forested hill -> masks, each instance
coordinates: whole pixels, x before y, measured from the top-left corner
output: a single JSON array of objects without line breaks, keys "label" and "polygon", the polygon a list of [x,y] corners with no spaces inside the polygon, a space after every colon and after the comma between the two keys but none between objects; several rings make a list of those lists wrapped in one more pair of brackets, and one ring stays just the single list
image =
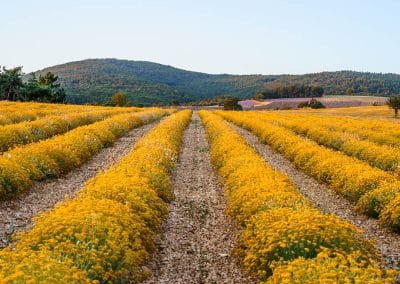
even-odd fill
[{"label": "forested hill", "polygon": [[57,75],[62,85],[66,89],[68,101],[74,103],[97,102],[106,102],[112,94],[118,91],[124,92],[133,104],[153,105],[158,104],[169,104],[175,102],[188,102],[216,96],[223,94],[236,96],[240,98],[246,98],[253,95],[256,91],[262,89],[266,82],[274,80],[277,76],[247,75],[229,75],[225,74],[215,75],[197,72],[193,72],[151,62],[110,59],[90,59],[86,60],[68,63],[47,68],[36,72],[36,74],[44,74],[49,71]]},{"label": "forested hill", "polygon": [[36,72],[36,74],[44,74],[49,71],[57,75],[62,85],[66,89],[68,102],[75,103],[97,102],[102,103],[107,102],[113,93],[120,91],[125,93],[133,104],[158,105],[189,102],[219,96],[229,95],[241,98],[248,98],[253,96],[256,92],[267,88],[283,85],[314,85],[323,87],[326,95],[339,95],[348,92],[355,94],[388,95],[400,93],[400,75],[393,74],[366,73],[349,71],[331,72],[326,72],[302,75],[237,75],[221,74],[217,75],[188,71],[161,64],[143,61],[135,61],[111,59],[90,59],[81,61],[72,62],[47,68]]},{"label": "forested hill", "polygon": [[314,85],[323,87],[326,95],[340,95],[348,93],[348,94],[363,95],[371,95],[382,96],[400,93],[400,74],[386,73],[387,74],[379,73],[360,72],[348,71],[338,71],[336,72],[325,72],[300,75],[282,75],[275,81],[268,84],[269,87],[275,87],[285,85]]}]

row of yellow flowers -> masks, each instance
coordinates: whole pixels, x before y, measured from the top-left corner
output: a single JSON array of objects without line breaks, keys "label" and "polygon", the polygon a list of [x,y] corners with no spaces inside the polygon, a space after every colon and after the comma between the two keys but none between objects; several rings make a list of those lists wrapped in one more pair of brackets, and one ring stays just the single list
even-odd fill
[{"label": "row of yellow flowers", "polygon": [[[0,112],[6,112],[26,110],[27,111],[52,111],[56,112],[73,111],[86,110],[84,111],[99,110],[104,110],[112,108],[116,108],[114,107],[105,106],[85,105],[61,104],[48,103],[36,102],[24,102],[4,101],[0,101]],[[136,107],[129,107],[130,110],[138,110],[143,109]],[[119,109],[124,109],[122,108],[128,109],[125,107],[116,107]]]},{"label": "row of yellow flowers", "polygon": [[[211,112],[201,111],[200,114],[211,145],[211,157],[214,165],[223,179],[225,186],[225,193],[228,203],[227,213],[245,227],[240,237],[240,251],[244,258],[243,263],[248,270],[267,283],[308,283],[300,282],[304,275],[316,279],[321,278],[342,283],[347,279],[361,282],[366,281],[376,281],[373,283],[394,283],[394,272],[381,270],[378,265],[379,256],[372,243],[363,238],[362,233],[359,229],[333,215],[324,215],[313,207],[311,203],[298,192],[295,185],[286,175],[271,168],[246,142],[241,136],[237,133],[219,116]],[[327,266],[322,259],[326,262],[341,264],[340,270],[334,265]],[[307,270],[306,262],[312,263],[314,270]],[[295,267],[296,273],[289,272]]]},{"label": "row of yellow flowers", "polygon": [[166,202],[173,197],[170,187],[169,175],[177,159],[183,132],[191,118],[191,111],[181,111],[165,119],[138,142],[130,153],[105,173],[101,173],[87,183],[75,199],[64,202],[51,211],[36,218],[35,225],[30,231],[18,235],[16,244],[0,252],[0,283],[124,283],[139,280],[146,276],[140,267],[155,249],[154,237],[167,210]]},{"label": "row of yellow flowers", "polygon": [[[387,217],[388,208],[392,208],[397,205],[393,199],[400,193],[400,182],[392,175],[379,169],[372,167],[367,163],[341,153],[323,147],[314,142],[301,137],[289,130],[279,126],[263,121],[259,115],[234,112],[218,112],[218,114],[231,121],[253,132],[264,143],[266,143],[292,161],[297,168],[304,171],[315,178],[319,181],[329,184],[335,191],[353,201],[357,201],[356,209],[374,217],[379,216],[383,211]],[[400,231],[400,218],[399,214],[391,214],[389,218],[385,217],[381,217],[381,222],[390,227],[396,231]]]},{"label": "row of yellow flowers", "polygon": [[28,121],[19,123],[0,126],[0,153],[6,151],[15,146],[27,144],[50,138],[50,137],[68,132],[73,129],[83,125],[87,125],[104,119],[114,115],[129,112],[126,110],[122,110],[106,109],[108,110],[92,111],[87,112],[83,111],[68,113],[60,115],[54,115],[48,116],[32,121]]},{"label": "row of yellow flowers", "polygon": [[392,109],[390,109],[387,105],[373,106],[371,105],[369,106],[342,107],[336,108],[329,108],[315,109],[307,108],[296,110],[296,113],[311,114],[318,114],[326,116],[326,115],[333,116],[346,116],[360,118],[367,118],[391,120],[395,117]]},{"label": "row of yellow flowers", "polygon": [[[353,133],[335,129],[330,126],[329,122],[335,119],[327,118],[322,123],[311,116],[301,116],[297,117],[289,116],[284,116],[265,113],[261,116],[263,120],[277,124],[293,131],[315,141],[319,144],[342,152],[349,156],[353,156],[359,159],[367,162],[372,166],[379,168],[386,171],[390,171],[396,174],[400,174],[400,154],[399,149],[389,145],[381,145],[371,141],[362,139],[357,135]],[[356,127],[362,128],[362,125],[353,125]],[[375,130],[372,132],[381,132],[381,130]],[[400,136],[398,140],[400,144]]]},{"label": "row of yellow flowers", "polygon": [[30,102],[16,102],[0,101],[0,125],[4,125],[22,122],[25,121],[31,121],[50,115],[61,115],[76,112],[99,111],[109,110],[111,109],[129,111],[138,111],[142,108],[115,108],[99,106],[77,105],[55,104],[42,103]]},{"label": "row of yellow flowers", "polygon": [[336,131],[340,131],[352,134],[363,139],[379,144],[399,147],[400,145],[399,138],[400,140],[400,130],[397,126],[397,122],[379,119],[363,118],[357,118],[338,116],[333,116],[321,114],[319,115],[313,114],[283,113],[285,112],[275,113],[278,115],[283,114],[290,120],[303,119],[313,120],[317,125],[329,128],[331,130]]},{"label": "row of yellow flowers", "polygon": [[131,129],[170,113],[171,110],[152,109],[147,111],[132,113],[120,114],[86,126],[82,126],[61,135],[49,139],[15,148],[7,152],[4,152],[0,158],[0,199],[7,199],[29,189],[32,185],[33,181],[38,181],[53,177],[57,177],[79,166],[101,150],[103,148],[109,146],[118,138]]}]

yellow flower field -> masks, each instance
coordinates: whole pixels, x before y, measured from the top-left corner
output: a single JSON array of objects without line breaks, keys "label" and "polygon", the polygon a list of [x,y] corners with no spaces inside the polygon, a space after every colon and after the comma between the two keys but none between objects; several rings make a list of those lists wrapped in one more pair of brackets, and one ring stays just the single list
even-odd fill
[{"label": "yellow flower field", "polygon": [[[369,120],[354,119],[350,120],[345,118],[338,117],[298,116],[277,115],[265,113],[260,116],[264,121],[284,127],[293,131],[298,134],[303,135],[319,144],[342,152],[349,156],[353,156],[383,170],[393,172],[397,175],[400,171],[400,155],[398,146],[400,146],[400,133],[395,124],[376,122],[373,123]],[[348,126],[343,124],[339,127],[338,121],[344,120]],[[374,137],[371,139],[379,142],[368,141],[368,137]],[[249,115],[253,115],[259,117],[260,113],[253,113]],[[382,141],[387,141],[387,144],[383,144]],[[376,138],[380,134],[380,139]]]},{"label": "yellow flower field", "polygon": [[191,117],[191,111],[181,111],[165,119],[137,143],[131,153],[105,173],[101,173],[85,185],[82,191],[76,198],[58,206],[51,211],[36,218],[34,228],[17,236],[17,244],[0,251],[0,283],[39,283],[69,282],[80,283],[122,283],[129,278],[139,280],[146,276],[141,270],[141,265],[155,249],[153,238],[166,211],[166,202],[173,197],[169,182],[169,174],[177,159],[183,132]]},{"label": "yellow flower field", "polygon": [[[200,115],[204,123],[211,146],[212,160],[225,185],[226,196],[228,201],[228,211],[231,216],[239,221],[245,228],[241,236],[240,246],[242,250],[243,262],[246,268],[261,279],[265,280],[272,275],[271,281],[286,278],[286,282],[275,281],[270,283],[290,283],[291,273],[287,274],[286,269],[295,265],[299,266],[299,260],[320,261],[323,252],[330,255],[328,261],[335,263],[343,263],[343,269],[339,272],[334,264],[320,271],[321,275],[330,273],[332,279],[352,279],[354,274],[361,279],[369,279],[377,283],[394,283],[394,272],[380,270],[378,263],[378,254],[371,243],[364,238],[361,231],[352,225],[343,221],[332,215],[325,215],[316,210],[297,191],[293,184],[287,176],[272,169],[250,148],[242,137],[238,134],[219,116],[210,112],[201,111]],[[301,281],[301,267],[295,280]],[[342,254],[350,256],[342,260]],[[318,277],[314,271],[314,279]]]},{"label": "yellow flower field", "polygon": [[[0,233],[0,283],[139,283],[148,280],[163,279],[162,283],[174,283],[157,265],[185,261],[185,271],[193,271],[200,283],[215,283],[206,265],[227,263],[236,265],[235,272],[259,283],[395,283],[400,276],[396,232],[400,232],[400,177],[398,152],[400,132],[390,120],[351,117],[319,111],[254,111],[244,112],[215,110],[211,111],[201,110],[192,117],[192,111],[158,108],[121,108],[25,103],[23,109],[20,103],[0,102],[0,110],[4,124],[0,126],[0,199],[0,217],[5,216]],[[359,215],[353,218],[316,201],[313,195],[328,189],[317,183],[324,183],[353,203],[356,210],[380,219],[375,220]],[[394,253],[389,251],[375,238],[383,232],[393,243]],[[256,137],[235,128],[231,123],[251,131]],[[359,216],[368,219],[367,226],[357,223]],[[25,208],[36,213],[23,213],[23,222],[18,218]],[[229,277],[223,266],[214,265]],[[169,273],[179,273],[173,265]],[[381,224],[393,230],[378,228]],[[177,231],[168,232],[169,225]],[[270,144],[272,151],[261,143]],[[309,186],[314,192],[304,189]]]},{"label": "yellow flower field", "polygon": [[110,117],[110,116],[128,112],[128,110],[117,110],[109,109],[111,110],[106,110],[83,112],[82,111],[69,113],[58,115],[47,116],[34,121],[24,122],[4,126],[0,126],[0,152],[4,152],[17,145],[27,144],[50,138],[51,137],[57,135],[62,134],[80,126],[90,124],[103,119]]},{"label": "yellow flower field", "polygon": [[86,126],[82,126],[70,131],[63,135],[57,136],[53,138],[15,148],[3,154],[0,158],[0,199],[5,199],[10,198],[30,188],[33,181],[37,181],[59,176],[82,164],[104,147],[111,145],[118,137],[120,137],[131,129],[170,113],[172,110],[151,109],[146,111],[116,115],[104,120]]},{"label": "yellow flower field", "polygon": [[[394,175],[371,166],[367,163],[346,155],[340,152],[325,148],[310,140],[297,135],[292,131],[283,127],[267,122],[263,121],[264,114],[229,112],[217,111],[219,115],[251,131],[264,143],[268,144],[277,151],[281,153],[292,162],[296,167],[317,179],[318,181],[326,183],[338,193],[357,203],[356,209],[376,218],[387,207],[394,208],[398,203],[393,199],[400,194],[400,180]],[[399,216],[391,214],[390,218],[382,218],[381,222],[395,230],[400,230],[400,225]]]},{"label": "yellow flower field", "polygon": [[[25,121],[31,121],[51,115],[62,115],[77,112],[102,111],[112,110],[111,109],[110,107],[92,106],[69,105],[57,104],[42,103],[30,102],[16,102],[0,101],[0,125],[4,125],[22,122]],[[111,108],[115,111],[139,111],[143,109],[139,108],[131,107],[129,108]]]}]

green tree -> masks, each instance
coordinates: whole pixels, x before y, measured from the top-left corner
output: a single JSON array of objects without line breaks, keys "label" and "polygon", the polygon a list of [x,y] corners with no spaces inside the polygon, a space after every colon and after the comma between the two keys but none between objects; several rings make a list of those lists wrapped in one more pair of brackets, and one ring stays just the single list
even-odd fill
[{"label": "green tree", "polygon": [[128,101],[124,93],[120,92],[116,92],[118,93],[113,94],[111,98],[111,101],[113,105],[118,106],[126,106],[128,103]]},{"label": "green tree", "polygon": [[395,116],[397,119],[398,115],[398,111],[400,107],[400,95],[396,95],[398,96],[393,96],[388,98],[387,103],[388,106],[393,109],[395,113]]},{"label": "green tree", "polygon": [[236,98],[232,97],[229,97],[225,98],[223,103],[224,109],[225,110],[242,110],[242,107],[239,103],[238,105],[239,100]]},{"label": "green tree", "polygon": [[352,96],[354,92],[353,88],[348,88],[346,91],[346,95],[351,96]]},{"label": "green tree", "polygon": [[56,81],[58,81],[58,76],[57,76],[51,72],[47,72],[44,76],[40,75],[38,81],[38,83],[42,86],[48,87],[50,89],[50,93],[46,95],[43,99],[43,101],[55,103],[64,103],[66,100],[66,94],[64,88],[62,88],[60,83]]},{"label": "green tree", "polygon": [[40,84],[39,83],[35,75],[33,74],[32,74],[27,83],[24,84],[23,91],[23,100],[26,101],[46,101],[48,97],[49,99],[51,96],[51,91],[50,87],[46,85]]},{"label": "green tree", "polygon": [[313,98],[313,100],[312,98],[309,102],[309,106],[314,109],[326,108],[325,107],[320,101],[319,101]]},{"label": "green tree", "polygon": [[258,92],[254,95],[253,99],[258,101],[262,101],[264,100],[264,96],[262,92]]},{"label": "green tree", "polygon": [[23,87],[22,76],[22,67],[17,67],[10,69],[6,69],[4,66],[0,72],[0,99],[9,100],[14,101],[20,99],[22,87]]}]

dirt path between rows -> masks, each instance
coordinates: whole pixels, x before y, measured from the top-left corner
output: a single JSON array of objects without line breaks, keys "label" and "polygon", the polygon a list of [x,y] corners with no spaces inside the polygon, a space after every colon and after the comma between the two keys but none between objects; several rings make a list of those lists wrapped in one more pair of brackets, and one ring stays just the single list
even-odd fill
[{"label": "dirt path between rows", "polygon": [[37,183],[27,192],[20,195],[14,199],[0,202],[0,248],[7,246],[11,243],[11,235],[16,232],[29,229],[33,225],[32,218],[40,212],[45,212],[51,209],[59,202],[63,201],[65,196],[72,198],[78,193],[88,179],[92,178],[100,171],[105,171],[131,151],[134,144],[148,131],[157,123],[151,123],[132,130],[115,142],[113,146],[104,149],[89,161],[80,167],[59,178]]},{"label": "dirt path between rows", "polygon": [[296,169],[293,164],[282,155],[274,151],[267,145],[261,143],[256,136],[246,130],[231,124],[247,141],[273,168],[286,174],[295,182],[299,191],[316,205],[322,212],[334,214],[356,226],[364,230],[365,237],[376,242],[376,247],[382,255],[382,259],[386,267],[399,269],[400,263],[400,235],[393,232],[379,225],[378,220],[359,213],[355,212],[353,203],[339,195],[327,186],[316,181],[315,179]]},{"label": "dirt path between rows", "polygon": [[232,252],[235,245],[237,231],[234,225],[224,213],[226,206],[222,187],[211,166],[209,148],[205,132],[197,113],[194,113],[191,123],[185,133],[179,162],[172,176],[172,184],[176,198],[170,205],[170,213],[163,229],[163,235],[158,242],[158,250],[149,266],[153,275],[146,283],[242,283],[255,283],[242,270]]}]

